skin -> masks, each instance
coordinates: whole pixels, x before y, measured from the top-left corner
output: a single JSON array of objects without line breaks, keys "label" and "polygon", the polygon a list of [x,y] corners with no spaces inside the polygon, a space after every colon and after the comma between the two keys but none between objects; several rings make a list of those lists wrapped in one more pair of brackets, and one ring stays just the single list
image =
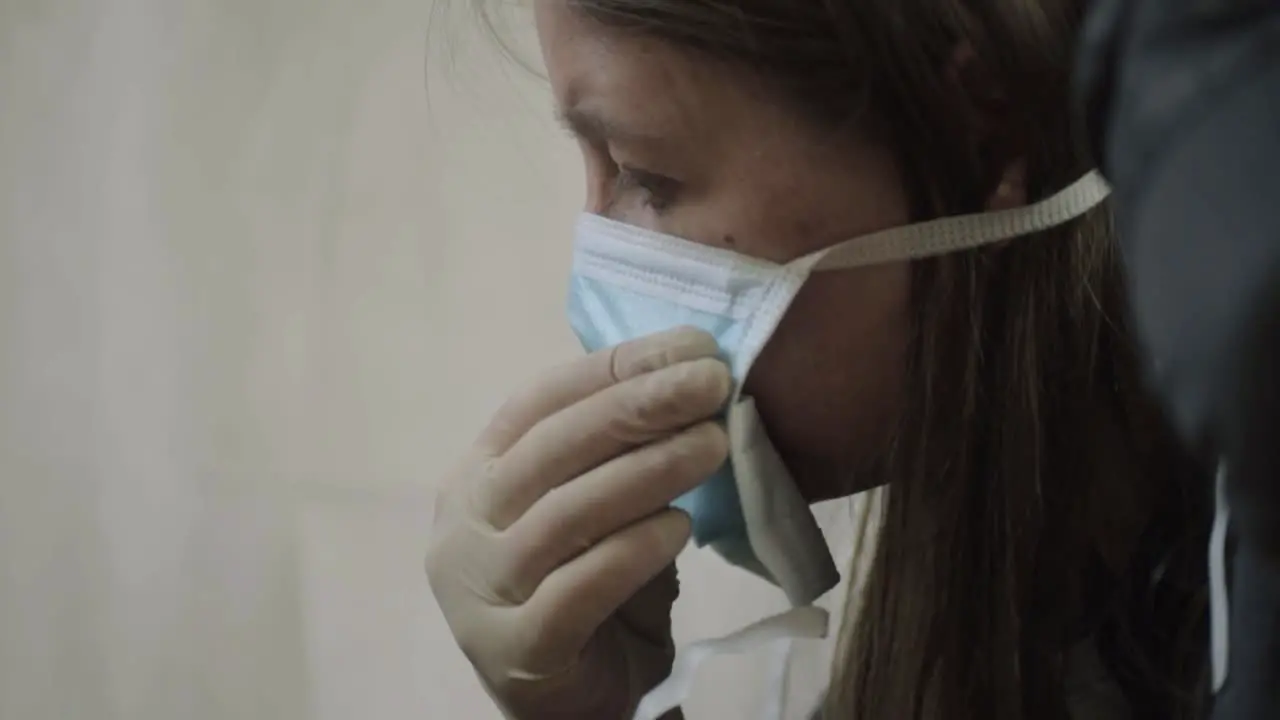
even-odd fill
[{"label": "skin", "polygon": [[[559,112],[578,141],[585,163],[587,211],[638,226],[781,263],[854,237],[908,223],[908,204],[891,153],[865,141],[838,139],[802,121],[764,89],[732,69],[680,51],[660,41],[618,34],[575,12],[563,0],[541,0],[535,4],[538,33]],[[872,462],[882,448],[900,390],[909,328],[909,266],[897,264],[819,274],[808,282],[748,377],[745,391],[755,398],[771,437],[808,498],[816,500],[849,492],[851,478]]]}]

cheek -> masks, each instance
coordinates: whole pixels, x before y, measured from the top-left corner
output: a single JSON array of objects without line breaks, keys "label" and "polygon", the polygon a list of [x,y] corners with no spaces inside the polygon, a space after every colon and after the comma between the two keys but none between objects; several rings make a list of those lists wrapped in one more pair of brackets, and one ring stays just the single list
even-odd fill
[{"label": "cheek", "polygon": [[819,274],[810,279],[754,367],[746,385],[746,392],[755,397],[771,438],[785,458],[805,463],[855,468],[878,454],[886,441],[903,387],[905,361],[910,332],[910,274],[908,262],[871,268]]}]

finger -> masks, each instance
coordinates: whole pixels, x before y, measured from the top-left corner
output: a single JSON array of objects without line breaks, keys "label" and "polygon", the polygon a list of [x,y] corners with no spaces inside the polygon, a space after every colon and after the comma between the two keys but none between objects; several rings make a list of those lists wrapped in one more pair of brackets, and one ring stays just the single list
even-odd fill
[{"label": "finger", "polygon": [[717,356],[719,350],[715,339],[706,332],[693,328],[681,327],[621,344],[615,347],[599,351],[553,369],[543,377],[510,399],[498,412],[478,440],[478,448],[485,457],[497,457],[506,451],[541,420],[608,387],[665,367],[700,358]]},{"label": "finger", "polygon": [[659,441],[606,463],[547,495],[514,524],[502,538],[512,563],[510,597],[528,598],[548,574],[561,565],[586,552],[604,538],[657,512],[713,475],[728,458],[728,441],[725,431],[717,423],[704,423],[672,437]]},{"label": "finger", "polygon": [[592,636],[619,608],[673,563],[688,541],[691,527],[688,516],[677,510],[667,510],[630,526],[607,538],[576,559],[553,572],[539,587],[533,597],[518,610],[522,615],[517,626],[533,635],[527,639],[531,657],[545,658],[550,666],[569,663],[576,659]]},{"label": "finger", "polygon": [[620,455],[709,418],[721,410],[733,386],[728,367],[718,360],[705,358],[667,367],[613,386],[538,423],[505,454],[493,462],[488,484],[475,490],[481,494],[476,504],[495,529],[506,529],[548,492]]}]

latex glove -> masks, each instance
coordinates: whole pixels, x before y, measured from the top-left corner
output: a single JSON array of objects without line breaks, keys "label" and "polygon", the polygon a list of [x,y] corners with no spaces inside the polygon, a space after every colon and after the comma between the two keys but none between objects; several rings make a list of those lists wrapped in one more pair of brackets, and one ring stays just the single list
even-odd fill
[{"label": "latex glove", "polygon": [[728,443],[723,427],[709,420],[721,410],[731,390],[731,378],[712,337],[697,330],[682,329],[627,343],[552,371],[501,409],[441,492],[426,559],[427,576],[456,640],[505,714],[514,720],[627,719],[643,694],[669,674],[674,654],[669,613],[679,591],[673,562],[690,537],[689,518],[668,504],[712,475],[727,459]]}]

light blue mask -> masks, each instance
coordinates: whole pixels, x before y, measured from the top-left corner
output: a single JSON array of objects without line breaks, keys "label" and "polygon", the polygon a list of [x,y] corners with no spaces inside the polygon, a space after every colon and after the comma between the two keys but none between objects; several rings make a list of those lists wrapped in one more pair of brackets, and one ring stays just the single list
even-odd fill
[{"label": "light blue mask", "polygon": [[[586,215],[579,222],[579,239],[569,301],[569,322],[588,353],[679,326],[698,327],[716,338],[725,360],[733,366],[735,357],[741,357],[753,311],[758,305],[759,283],[749,281],[732,288],[734,277],[755,277],[756,261],[735,257],[734,262],[741,264],[732,278],[728,275],[695,277],[718,265],[699,263],[678,264],[671,261],[680,256],[649,245],[656,237],[598,216]],[[710,545],[733,563],[768,577],[748,542],[746,522],[731,460],[705,483],[673,503],[691,516],[694,541],[700,546]],[[711,248],[666,239],[701,256]],[[606,254],[626,247],[635,255],[629,257]],[[763,263],[758,265],[760,279],[771,273]],[[741,385],[744,371],[733,374],[736,384]],[[635,245],[623,246],[624,238],[636,239]]]},{"label": "light blue mask", "polygon": [[710,546],[731,562],[781,586],[795,605],[809,604],[840,580],[828,549],[809,509],[770,443],[750,398],[742,396],[742,383],[811,273],[928,257],[1014,238],[1064,223],[1088,211],[1108,196],[1108,186],[1093,172],[1059,194],[1037,204],[1014,210],[949,218],[903,227],[851,240],[786,264],[777,264],[616,222],[596,215],[584,215],[578,221],[568,309],[571,326],[588,352],[680,326],[698,327],[716,337],[736,385],[726,416],[731,443],[730,461],[708,481],[674,503],[692,517],[694,541],[700,546]]}]

